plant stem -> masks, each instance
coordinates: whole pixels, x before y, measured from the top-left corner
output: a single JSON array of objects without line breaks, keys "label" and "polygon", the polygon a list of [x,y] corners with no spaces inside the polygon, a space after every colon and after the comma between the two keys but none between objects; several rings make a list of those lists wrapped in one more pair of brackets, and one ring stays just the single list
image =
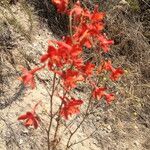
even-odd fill
[{"label": "plant stem", "polygon": [[[57,119],[57,123],[54,136],[54,141],[53,139],[54,143],[53,149],[55,149],[57,144],[57,135],[60,124],[60,113],[62,106],[63,103],[62,102],[59,108],[58,115],[59,115]],[[55,142],[56,142],[56,143],[55,144]]]},{"label": "plant stem", "polygon": [[55,89],[55,83],[56,77],[56,73],[54,73],[53,81],[52,86],[52,92],[50,96],[50,116],[51,114],[49,125],[47,132],[47,138],[48,150],[50,150],[51,146],[50,148],[50,133],[53,119],[53,97]]},{"label": "plant stem", "polygon": [[[73,35],[72,26],[72,13],[69,17],[69,28],[71,39]],[[73,42],[73,39],[72,40]]]},{"label": "plant stem", "polygon": [[82,120],[75,130],[72,132],[69,138],[67,143],[66,150],[70,147],[72,146],[70,145],[69,144],[72,137],[77,131],[83,123],[88,116],[89,115],[88,112],[91,104],[92,98],[92,93],[91,96],[89,99],[88,105],[84,116]]},{"label": "plant stem", "polygon": [[[63,101],[62,101],[60,106],[58,112],[57,125],[55,130],[54,139],[53,141],[55,142],[57,139],[57,135],[59,128],[60,124],[60,120],[61,116],[60,115],[61,109],[63,105]],[[63,95],[64,98],[67,93],[66,91]],[[57,148],[56,147],[56,145],[54,145],[53,149]],[[56,144],[57,144],[57,143],[56,142]]]}]

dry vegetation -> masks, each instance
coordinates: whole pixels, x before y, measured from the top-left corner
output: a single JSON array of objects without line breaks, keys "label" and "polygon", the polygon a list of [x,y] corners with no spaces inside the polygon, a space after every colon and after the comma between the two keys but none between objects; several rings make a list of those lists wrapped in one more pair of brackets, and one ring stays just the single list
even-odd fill
[{"label": "dry vegetation", "polygon": [[[104,106],[103,103],[97,105],[97,109],[83,128],[83,132],[98,127],[97,132],[91,136],[96,140],[95,144],[98,150],[102,149],[106,150],[110,149],[115,150],[123,150],[127,149],[132,150],[146,150],[150,149],[149,139],[150,141],[150,101],[149,103],[150,95],[150,63],[149,59],[150,55],[150,25],[148,20],[150,12],[148,0],[135,0],[133,1],[129,0],[117,0],[114,2],[105,2],[103,8],[107,13],[106,25],[106,30],[111,38],[115,40],[115,44],[112,48],[112,51],[105,57],[113,59],[113,60],[116,65],[121,65],[125,70],[125,74],[121,81],[113,85],[109,85],[112,87],[116,86],[116,91],[118,91],[118,100],[110,106]],[[51,31],[58,39],[58,36],[67,33],[67,17],[56,14],[55,8],[46,0],[20,1],[15,5],[10,5],[8,0],[1,0],[0,3],[0,67],[0,91],[1,95],[0,106],[0,128],[2,127],[2,122],[7,120],[7,127],[4,131],[0,130],[2,136],[7,129],[8,128],[15,123],[6,119],[7,117],[16,104],[15,101],[23,100],[24,94],[23,95],[24,87],[16,80],[19,75],[18,66],[20,64],[29,68],[35,65],[38,65],[38,57],[44,51],[47,44],[46,42],[48,38],[52,38]],[[7,145],[5,137],[0,137],[5,140],[3,143],[0,139],[0,150],[6,150],[4,149],[14,150],[13,142],[12,141]],[[29,147],[25,147],[19,149],[24,150],[30,150],[32,146],[34,150],[42,147],[33,147],[34,143]],[[17,124],[11,131],[16,132]],[[18,140],[16,140],[17,146],[20,147]],[[22,105],[22,101],[20,101],[19,106]],[[22,130],[20,126],[18,130]],[[22,108],[17,110],[22,111]],[[89,150],[93,150],[90,147]]]}]

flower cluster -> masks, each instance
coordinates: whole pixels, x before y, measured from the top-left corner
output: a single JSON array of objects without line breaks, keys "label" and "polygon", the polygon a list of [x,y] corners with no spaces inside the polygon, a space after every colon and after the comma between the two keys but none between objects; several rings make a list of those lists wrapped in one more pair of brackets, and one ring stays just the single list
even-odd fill
[{"label": "flower cluster", "polygon": [[[70,36],[63,37],[61,41],[57,40],[50,40],[48,48],[46,54],[42,55],[39,61],[45,65],[34,69],[30,71],[23,69],[23,75],[21,79],[25,84],[29,84],[33,88],[35,87],[34,74],[38,71],[46,67],[61,79],[61,83],[63,83],[62,87],[67,93],[74,88],[77,87],[79,82],[88,82],[92,87],[92,98],[95,99],[100,100],[104,98],[108,104],[115,99],[115,94],[107,92],[105,87],[98,87],[97,83],[91,84],[91,82],[95,82],[97,81],[92,79],[97,76],[97,71],[99,75],[102,71],[106,71],[110,73],[110,79],[113,81],[117,81],[122,74],[123,74],[123,70],[120,68],[114,68],[111,63],[111,61],[103,61],[103,63],[98,66],[94,63],[90,61],[85,61],[83,49],[86,47],[87,51],[95,49],[95,53],[106,53],[110,51],[110,46],[114,43],[113,40],[109,40],[103,32],[104,24],[103,20],[106,14],[98,11],[98,6],[95,6],[94,10],[91,11],[81,5],[79,1],[76,2],[70,10],[69,8],[69,0],[52,0],[52,2],[57,8],[58,12],[65,13],[69,16],[70,20]],[[62,106],[59,115],[66,119],[70,116],[74,114],[78,114],[80,111],[79,107],[83,104],[84,101],[73,98],[68,95],[64,95],[60,98],[62,101]],[[24,126],[28,126],[32,125],[37,129],[37,124],[39,119],[35,113],[27,112],[26,114],[18,118],[20,120],[27,119]]]},{"label": "flower cluster", "polygon": [[100,87],[96,88],[93,92],[93,97],[97,99],[98,100],[99,100],[104,96],[107,102],[108,103],[109,103],[113,100],[115,99],[114,94],[110,93],[112,94],[108,94],[106,91],[106,88]]},{"label": "flower cluster", "polygon": [[26,112],[26,114],[22,115],[19,117],[18,116],[18,120],[25,120],[24,125],[25,127],[34,126],[35,130],[37,128],[40,121],[40,119],[38,115],[37,115],[35,111],[37,107],[41,102],[40,100],[34,107],[32,111],[30,112]]},{"label": "flower cluster", "polygon": [[111,63],[111,61],[106,61],[104,64],[103,68],[107,71],[110,71],[111,73],[110,77],[113,81],[117,81],[119,78],[124,72],[121,68],[114,68]]},{"label": "flower cluster", "polygon": [[68,6],[69,0],[52,0],[52,2],[57,8],[58,12],[65,12],[66,11]]},{"label": "flower cluster", "polygon": [[61,116],[65,118],[66,119],[68,119],[69,114],[71,117],[71,115],[80,113],[79,106],[84,102],[81,100],[77,100],[73,98],[69,99],[67,98],[69,97],[64,97],[60,99],[63,101],[63,106],[61,112],[60,111]]}]

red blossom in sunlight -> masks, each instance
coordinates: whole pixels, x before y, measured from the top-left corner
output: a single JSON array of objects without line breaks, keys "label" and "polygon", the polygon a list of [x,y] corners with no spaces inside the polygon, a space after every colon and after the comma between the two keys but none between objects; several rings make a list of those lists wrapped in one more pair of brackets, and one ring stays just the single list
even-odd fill
[{"label": "red blossom in sunlight", "polygon": [[101,22],[94,23],[96,22],[92,23],[88,26],[88,27],[92,36],[95,35],[93,36],[99,35],[100,31],[101,33],[104,28],[104,24]]},{"label": "red blossom in sunlight", "polygon": [[102,68],[103,69],[111,72],[110,78],[114,81],[118,80],[120,76],[125,72],[120,68],[115,69],[112,65],[111,61],[109,60],[110,61],[105,61]]},{"label": "red blossom in sunlight", "polygon": [[70,52],[70,56],[73,58],[79,56],[82,52],[82,48],[78,45],[73,45]]},{"label": "red blossom in sunlight", "polygon": [[20,80],[26,85],[30,85],[32,89],[35,88],[35,83],[34,76],[37,71],[40,70],[46,66],[44,65],[45,66],[35,68],[35,69],[29,71],[25,68],[21,66],[22,72],[23,74],[20,78],[19,76],[19,80]]},{"label": "red blossom in sunlight", "polygon": [[[68,51],[72,50],[71,49],[71,46],[68,45],[62,42],[56,41],[51,41],[56,44],[57,43],[59,43],[58,47],[56,48],[53,46],[49,46],[48,49],[47,53],[42,56],[41,58],[41,62],[49,61],[48,62],[48,66],[50,70],[55,70],[56,68],[54,67],[62,68],[60,67],[64,67],[62,66],[67,63],[68,59]],[[68,49],[68,50],[65,49],[69,48]]]},{"label": "red blossom in sunlight", "polygon": [[82,48],[79,45],[75,44],[73,44],[70,38],[71,37],[63,37],[64,41],[52,41],[50,42],[57,45],[57,48],[53,47],[54,46],[49,46],[47,53],[48,54],[44,54],[41,58],[41,62],[44,62],[48,60],[48,66],[50,70],[54,70],[57,68],[54,69],[54,67],[58,67],[60,69],[64,67],[66,65],[75,65],[75,67],[79,67],[82,63],[82,58],[81,60],[80,56],[82,52]]},{"label": "red blossom in sunlight", "polygon": [[49,54],[45,54],[41,56],[40,60],[42,63],[46,61],[49,57]]},{"label": "red blossom in sunlight", "polygon": [[[76,31],[73,36],[73,40],[79,45],[82,47],[82,46],[86,46],[87,48],[91,48],[93,43],[92,44],[92,39],[94,35],[93,32],[93,28],[92,24],[91,26],[84,23],[81,25],[81,26],[74,30],[76,30]],[[97,31],[97,26],[96,28],[96,33]]]},{"label": "red blossom in sunlight", "polygon": [[82,100],[78,100],[71,98],[73,99],[69,100],[67,98],[66,102],[64,99],[66,98],[63,98],[63,105],[64,105],[61,110],[61,113],[60,113],[62,117],[65,117],[63,118],[68,119],[68,116],[72,116],[74,114],[79,114],[80,113],[80,109],[79,108],[82,103],[83,105],[83,101]]},{"label": "red blossom in sunlight", "polygon": [[92,94],[94,98],[97,98],[95,99],[99,100],[103,97],[105,97],[105,99],[108,104],[115,99],[115,98],[114,94],[109,94],[106,92],[106,88],[102,88],[104,87],[100,88],[95,88],[95,89]]},{"label": "red blossom in sunlight", "polygon": [[18,120],[25,120],[24,125],[25,127],[34,126],[35,130],[38,126],[39,121],[40,123],[40,118],[38,116],[35,111],[37,109],[38,105],[42,103],[42,101],[39,101],[34,107],[32,112],[26,112],[26,114],[22,115],[19,117],[18,116]]},{"label": "red blossom in sunlight", "polygon": [[69,14],[69,15],[73,15],[74,14],[76,16],[81,16],[83,11],[83,7],[82,9],[80,2],[78,0],[74,5]]},{"label": "red blossom in sunlight", "polygon": [[68,6],[69,0],[52,0],[52,2],[56,7],[58,12],[65,12],[66,11]]},{"label": "red blossom in sunlight", "polygon": [[69,11],[68,10],[68,14],[70,17],[71,20],[73,16],[74,21],[79,22],[81,21],[82,14],[83,12],[83,8],[82,8],[80,3],[78,0],[74,5],[72,9]]},{"label": "red blossom in sunlight", "polygon": [[110,60],[109,61],[105,61],[102,68],[107,71],[113,71],[114,69]]},{"label": "red blossom in sunlight", "polygon": [[95,6],[95,8],[92,14],[91,13],[91,18],[90,18],[92,22],[98,22],[103,20],[105,16],[105,13],[101,12],[98,11],[98,6]]},{"label": "red blossom in sunlight", "polygon": [[73,36],[73,40],[77,43],[82,46],[83,45],[88,42],[88,45],[89,43],[91,48],[91,43],[89,39],[89,32],[88,34],[89,31],[88,26],[84,23],[79,27],[74,29],[76,30]]},{"label": "red blossom in sunlight", "polygon": [[93,71],[94,71],[95,65],[89,62],[87,63],[82,67],[82,71],[85,76],[87,77],[91,75],[92,75]]},{"label": "red blossom in sunlight", "polygon": [[108,39],[104,36],[106,35],[99,35],[98,38],[100,47],[102,48],[105,53],[106,53],[110,50],[110,46],[115,43],[114,42],[113,40],[106,40]]},{"label": "red blossom in sunlight", "polygon": [[34,113],[36,112],[27,112],[26,114],[22,115],[17,119],[20,120],[25,120],[24,125],[25,127],[34,126],[35,130],[38,126],[38,122],[40,121],[39,117]]},{"label": "red blossom in sunlight", "polygon": [[100,88],[96,88],[93,92],[92,94],[94,98],[97,98],[95,99],[100,100],[105,94],[106,88],[102,88],[104,87]]},{"label": "red blossom in sunlight", "polygon": [[109,94],[105,93],[105,97],[106,101],[108,104],[115,99],[115,98],[114,94]]},{"label": "red blossom in sunlight", "polygon": [[85,44],[83,45],[90,49],[92,46],[92,44],[89,38],[85,38],[85,39],[81,41]]},{"label": "red blossom in sunlight", "polygon": [[76,71],[69,69],[67,71],[63,72],[62,76],[60,77],[62,77],[64,81],[64,85],[67,89],[71,89],[76,87],[78,82],[81,81],[85,80],[84,79],[82,75],[77,71]]},{"label": "red blossom in sunlight", "polygon": [[74,39],[72,42],[72,38],[69,36],[65,36],[67,37],[63,37],[63,39],[64,41],[60,43],[62,44],[58,43],[57,43],[59,46],[61,50],[62,48],[65,49],[68,56],[68,59],[71,59],[79,56],[82,52],[82,46],[81,46],[78,44],[75,43],[77,42],[73,43]]},{"label": "red blossom in sunlight", "polygon": [[114,81],[118,80],[119,78],[124,72],[121,68],[118,68],[113,70],[111,75],[110,78]]},{"label": "red blossom in sunlight", "polygon": [[76,58],[72,59],[73,61],[73,67],[74,65],[77,69],[81,69],[81,68],[83,65],[83,58]]},{"label": "red blossom in sunlight", "polygon": [[72,18],[73,18],[73,20],[76,24],[86,22],[86,20],[91,20],[91,15],[90,11],[86,8],[83,8],[80,2],[81,1],[77,1],[74,5],[72,9],[68,11],[68,15]]},{"label": "red blossom in sunlight", "polygon": [[48,48],[47,54],[44,54],[41,58],[41,62],[44,62],[48,60],[48,64],[50,69],[53,65],[59,66],[58,67],[62,66],[62,64],[61,59],[62,61],[61,57],[61,53],[57,50],[59,49],[54,48],[56,47],[50,46]]}]

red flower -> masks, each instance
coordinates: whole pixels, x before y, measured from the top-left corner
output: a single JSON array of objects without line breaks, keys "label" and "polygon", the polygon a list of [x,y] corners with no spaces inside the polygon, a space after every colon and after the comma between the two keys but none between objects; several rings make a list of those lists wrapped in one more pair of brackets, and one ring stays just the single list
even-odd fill
[{"label": "red flower", "polygon": [[68,98],[66,102],[64,99],[66,98],[63,98],[63,104],[64,106],[62,108],[60,113],[62,117],[65,117],[63,118],[68,119],[69,114],[70,116],[74,114],[79,114],[80,113],[79,106],[84,102],[81,100],[77,100],[72,98],[72,99],[68,101]]},{"label": "red flower", "polygon": [[73,18],[75,22],[80,22],[80,20],[83,14],[83,8],[81,6],[79,1],[77,1],[74,5],[72,9],[68,12],[69,14],[69,16],[75,16]]},{"label": "red flower", "polygon": [[52,0],[52,3],[57,7],[57,11],[60,12],[65,12],[67,8],[68,4],[68,0]]},{"label": "red flower", "polygon": [[92,45],[90,40],[89,39],[89,32],[88,34],[89,30],[88,27],[85,23],[81,23],[83,24],[74,30],[76,30],[73,36],[73,40],[81,46],[85,45],[86,46],[90,48]]},{"label": "red flower", "polygon": [[34,87],[35,89],[35,85],[34,74],[39,70],[40,70],[46,66],[44,65],[45,66],[35,68],[35,69],[28,71],[25,67],[24,69],[21,65],[21,67],[23,74],[19,79],[22,81],[24,81],[22,82],[26,85],[29,84],[33,90]]},{"label": "red flower", "polygon": [[37,108],[40,103],[41,105],[41,101],[39,101],[34,107],[32,112],[27,112],[26,114],[22,115],[19,117],[18,116],[18,120],[26,120],[24,123],[24,124],[26,127],[33,126],[34,126],[35,130],[38,126],[38,121],[39,123],[40,119],[37,115],[35,111]]},{"label": "red flower", "polygon": [[83,65],[83,59],[81,58],[76,58],[72,59],[73,61],[73,67],[74,65],[77,69],[81,69]]},{"label": "red flower", "polygon": [[67,62],[78,57],[82,52],[82,47],[77,44],[73,44],[72,39],[71,41],[71,37],[64,37],[64,41],[63,42],[59,41],[51,41],[57,44],[59,48],[58,51],[60,54],[62,58],[62,59],[66,59],[67,61]]},{"label": "red flower", "polygon": [[101,12],[98,11],[98,6],[96,6],[94,11],[92,15],[91,16],[91,21],[94,22],[98,22],[103,20],[105,16],[105,13]]},{"label": "red flower", "polygon": [[92,75],[93,71],[95,67],[95,65],[89,62],[85,64],[82,68],[82,70],[86,77]]},{"label": "red flower", "polygon": [[124,72],[121,68],[118,68],[113,70],[111,75],[110,78],[114,81],[118,80],[119,78]]},{"label": "red flower", "polygon": [[80,15],[81,17],[83,10],[83,8],[81,6],[79,1],[77,1],[74,6],[71,10],[70,14],[71,16],[73,12],[75,15],[75,16],[79,16]]},{"label": "red flower", "polygon": [[33,126],[34,126],[35,130],[38,126],[38,122],[40,121],[39,117],[34,113],[36,112],[27,112],[26,114],[22,115],[17,119],[20,120],[26,120],[24,123],[24,124],[26,127]]},{"label": "red flower", "polygon": [[80,47],[78,46],[80,45],[73,45],[71,51],[70,52],[70,56],[73,58],[79,56],[82,52],[82,48]]},{"label": "red flower", "polygon": [[99,31],[100,33],[104,28],[104,23],[100,22],[98,22],[94,23],[96,22],[92,23],[93,24],[89,25],[89,28],[92,36],[92,34],[93,34],[97,35],[95,34],[99,35]]},{"label": "red flower", "polygon": [[[41,58],[41,62],[44,62],[48,60],[48,66],[50,70],[55,70],[59,68],[60,69],[62,67],[64,67],[62,66],[68,62],[66,62],[67,60],[67,56],[68,58],[67,54],[66,47],[61,47],[63,46],[59,47],[58,45],[58,48],[56,48],[53,46],[49,46],[48,49],[47,54],[44,54]],[[53,41],[55,44],[57,43]],[[58,68],[56,68],[57,66]]]},{"label": "red flower", "polygon": [[114,94],[106,94],[105,92],[105,97],[106,101],[108,104],[115,99],[115,98]]},{"label": "red flower", "polygon": [[82,48],[78,45],[77,44],[73,44],[70,37],[63,37],[63,39],[64,41],[51,40],[50,42],[52,45],[52,43],[56,45],[58,47],[56,48],[53,46],[49,46],[48,49],[47,54],[44,54],[41,58],[41,62],[44,62],[48,60],[48,64],[47,64],[49,69],[54,72],[62,72],[67,65],[68,68],[69,64],[71,67],[72,65],[78,68],[83,64],[83,60],[80,56],[82,52]]},{"label": "red flower", "polygon": [[50,64],[56,64],[58,66],[61,64],[60,59],[61,61],[60,56],[60,54],[58,50],[59,49],[54,48],[56,47],[50,46],[48,48],[47,54],[44,54],[41,58],[41,62],[46,62],[44,61],[50,60],[48,61],[52,63]]},{"label": "red flower", "polygon": [[68,69],[67,71],[62,74],[62,78],[64,79],[64,84],[67,89],[70,88],[68,89],[73,88],[75,88],[77,83],[77,82],[82,81],[84,80],[83,76],[78,73],[80,72],[76,71],[73,71],[75,70]]},{"label": "red flower", "polygon": [[93,97],[97,99],[98,100],[99,100],[104,96],[106,100],[107,103],[109,103],[115,99],[115,98],[114,94],[108,94],[104,91],[106,91],[106,88],[96,88],[93,92]]},{"label": "red flower", "polygon": [[100,88],[96,88],[93,92],[93,97],[99,100],[104,96],[105,96],[105,94],[106,88],[102,88],[104,87]]},{"label": "red flower", "polygon": [[49,54],[45,54],[41,56],[40,60],[42,63],[46,61],[49,57]]},{"label": "red flower", "polygon": [[118,69],[113,68],[112,63],[111,65],[111,61],[106,61],[108,62],[104,62],[102,69],[109,71],[111,71],[111,75],[110,78],[114,81],[118,80],[119,78],[124,72],[121,68],[116,68]]},{"label": "red flower", "polygon": [[90,49],[92,46],[92,44],[90,40],[88,39],[90,38],[86,38],[83,40],[82,41],[86,47]]},{"label": "red flower", "polygon": [[111,71],[115,70],[112,65],[111,61],[109,60],[110,61],[105,61],[102,68],[105,70],[110,71]]},{"label": "red flower", "polygon": [[114,42],[113,40],[109,40],[104,36],[106,35],[101,35],[97,36],[98,39],[100,43],[99,43],[101,48],[102,48],[105,53],[107,53],[109,51],[110,47]]}]

